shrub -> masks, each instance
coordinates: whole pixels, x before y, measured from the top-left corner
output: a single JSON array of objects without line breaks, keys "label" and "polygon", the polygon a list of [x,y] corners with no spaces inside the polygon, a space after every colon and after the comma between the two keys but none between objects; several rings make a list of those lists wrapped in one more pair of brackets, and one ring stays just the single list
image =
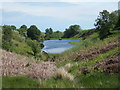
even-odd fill
[{"label": "shrub", "polygon": [[35,40],[39,41],[40,39],[41,32],[40,31],[35,25],[31,25],[29,29],[28,27],[27,34],[27,36],[33,40]]},{"label": "shrub", "polygon": [[3,33],[2,40],[3,44],[2,42],[2,47],[6,50],[10,50],[10,49],[12,45],[12,30],[10,26],[4,25],[2,28],[3,32],[1,33]]},{"label": "shrub", "polygon": [[35,40],[27,39],[26,41],[27,43],[32,49],[34,56],[37,57],[40,52],[41,47],[40,49],[40,43]]},{"label": "shrub", "polygon": [[3,41],[2,42],[2,48],[8,51],[12,50],[11,49],[11,44],[9,42]]}]

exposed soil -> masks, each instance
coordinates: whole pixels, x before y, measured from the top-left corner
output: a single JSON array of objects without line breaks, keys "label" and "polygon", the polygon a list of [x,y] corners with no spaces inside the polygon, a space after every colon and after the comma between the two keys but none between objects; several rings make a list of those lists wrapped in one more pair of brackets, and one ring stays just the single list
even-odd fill
[{"label": "exposed soil", "polygon": [[39,64],[40,63],[33,62],[36,60],[30,60],[30,58],[20,55],[14,53],[8,52],[4,50],[0,50],[0,51],[2,55],[2,59],[1,57],[2,64],[0,65],[0,69],[2,69],[2,76],[28,76],[34,78],[47,79],[53,76],[54,76],[55,70],[56,72],[56,67],[54,62],[43,62]]},{"label": "exposed soil", "polygon": [[[96,48],[89,50],[92,52],[85,51],[79,54],[75,59],[75,61],[82,61],[80,60],[84,61],[88,61],[93,59],[97,57],[98,53],[99,54],[105,53],[111,50],[119,47],[119,42],[117,41],[113,41],[115,42],[111,42],[105,46],[104,47]],[[117,39],[118,41],[120,38],[120,37]]]},{"label": "exposed soil", "polygon": [[109,73],[120,73],[120,59],[119,61],[120,56],[120,52],[117,52],[117,53],[107,59],[103,60],[99,62],[96,62],[98,63],[94,66],[94,70],[100,70],[100,69],[104,71],[102,72]]}]

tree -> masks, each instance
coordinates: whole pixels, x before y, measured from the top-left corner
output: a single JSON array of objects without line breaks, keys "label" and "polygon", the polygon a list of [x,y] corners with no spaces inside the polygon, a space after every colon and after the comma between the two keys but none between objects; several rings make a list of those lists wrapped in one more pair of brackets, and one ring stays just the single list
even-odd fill
[{"label": "tree", "polygon": [[52,38],[61,38],[63,35],[63,33],[59,31],[55,31],[57,32],[54,32],[52,36],[54,37]]},{"label": "tree", "polygon": [[27,31],[27,26],[26,25],[22,25],[18,30],[21,35],[26,36],[28,35],[26,35]]},{"label": "tree", "polygon": [[[120,30],[120,10],[118,10],[118,20],[116,24],[115,29],[116,29]],[[119,1],[119,3],[120,3],[120,2]]]},{"label": "tree", "polygon": [[12,31],[11,26],[5,25],[2,27],[3,32],[1,33],[3,33],[2,40],[2,48],[4,48],[4,49],[9,51],[11,49],[12,43]]},{"label": "tree", "polygon": [[27,26],[25,25],[23,25],[19,28],[22,29],[27,30]]},{"label": "tree", "polygon": [[11,24],[11,29],[14,30],[16,30],[16,26],[12,25]]},{"label": "tree", "polygon": [[111,30],[115,27],[116,21],[116,17],[117,17],[114,13],[110,13],[106,10],[102,10],[104,11],[100,12],[98,18],[97,17],[95,25],[97,30],[99,30],[99,38],[102,40],[107,37],[107,36],[111,34],[110,31]]},{"label": "tree", "polygon": [[112,27],[110,27],[111,29],[112,30],[116,28],[116,25],[120,23],[119,20],[119,13],[118,12],[120,11],[115,11],[111,13],[110,14],[110,22],[109,23],[111,24],[108,24]]},{"label": "tree", "polygon": [[31,25],[29,29],[28,27],[27,34],[27,36],[33,40],[41,41],[40,40],[41,31],[34,25]]},{"label": "tree", "polygon": [[45,38],[48,39],[52,38],[53,36],[53,29],[51,28],[47,28],[45,31]]},{"label": "tree", "polygon": [[26,41],[28,45],[32,48],[33,54],[36,58],[38,56],[36,55],[40,53],[40,51],[41,47],[40,49],[40,43],[35,40],[27,39],[27,41]]},{"label": "tree", "polygon": [[3,32],[3,36],[2,39],[8,42],[11,42],[12,38],[12,31],[11,26],[5,25],[2,27]]},{"label": "tree", "polygon": [[64,36],[62,37],[67,38],[69,38],[74,36],[79,33],[79,29],[80,31],[81,29],[79,25],[71,25],[69,28],[64,31]]}]

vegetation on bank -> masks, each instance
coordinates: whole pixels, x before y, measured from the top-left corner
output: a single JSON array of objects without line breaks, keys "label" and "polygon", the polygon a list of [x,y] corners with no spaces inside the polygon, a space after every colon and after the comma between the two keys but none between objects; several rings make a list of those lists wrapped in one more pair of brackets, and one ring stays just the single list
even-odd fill
[{"label": "vegetation on bank", "polygon": [[[74,42],[71,42],[71,44],[75,44],[76,46],[60,54],[49,54],[41,53],[39,52],[40,48],[39,45],[40,47],[39,41],[46,39],[54,38],[54,35],[52,35],[56,33],[52,31],[52,28],[47,29],[45,33],[39,32],[37,27],[33,25],[28,29],[27,29],[25,25],[23,26],[18,30],[13,26],[3,26],[3,34],[2,32],[3,40],[3,49],[14,52],[19,54],[23,54],[25,56],[30,56],[28,57],[34,56],[36,59],[33,66],[31,64],[27,64],[26,68],[29,68],[31,73],[32,78],[28,75],[28,77],[20,76],[4,76],[3,79],[3,87],[6,88],[35,88],[87,88],[119,88],[119,77],[120,79],[119,70],[120,67],[118,57],[120,54],[120,47],[118,46],[120,38],[119,36],[120,32],[119,26],[117,21],[119,18],[117,11],[110,13],[108,11],[104,10],[103,12],[100,12],[99,16],[96,20],[95,24],[96,28],[95,29],[87,30],[81,30],[79,26],[77,25],[73,25],[66,29],[64,33],[58,32],[56,35],[60,37],[65,37],[69,39],[72,38],[79,38],[82,40]],[[54,75],[48,79],[42,79],[37,77],[38,73],[40,72],[43,76],[48,74],[49,70],[47,67],[47,63],[46,66],[41,67],[41,61],[49,61],[56,64],[57,68]],[[27,37],[28,31],[26,34],[26,30],[30,30],[31,35]],[[45,72],[40,70],[42,70],[43,69],[39,69],[39,66],[44,69],[45,69]],[[31,30],[35,29],[35,32]],[[74,31],[74,33],[70,32]],[[22,29],[24,28],[25,30]]]}]

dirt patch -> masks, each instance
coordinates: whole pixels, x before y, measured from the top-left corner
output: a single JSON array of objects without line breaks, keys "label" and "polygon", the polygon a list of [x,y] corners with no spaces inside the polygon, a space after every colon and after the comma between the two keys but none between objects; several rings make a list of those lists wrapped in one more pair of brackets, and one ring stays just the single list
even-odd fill
[{"label": "dirt patch", "polygon": [[91,49],[90,51],[92,52],[89,52],[85,51],[79,54],[75,59],[75,61],[80,61],[80,60],[84,61],[88,61],[93,59],[97,57],[97,55],[108,52],[109,51],[113,49],[118,48],[119,44],[118,41],[117,41],[110,43],[103,47]]},{"label": "dirt patch", "polygon": [[101,70],[106,73],[120,73],[119,70],[120,72],[120,61],[119,60],[120,56],[120,52],[117,52],[117,53],[105,60],[103,60],[99,62],[96,62],[98,63],[94,66],[94,70]]}]

